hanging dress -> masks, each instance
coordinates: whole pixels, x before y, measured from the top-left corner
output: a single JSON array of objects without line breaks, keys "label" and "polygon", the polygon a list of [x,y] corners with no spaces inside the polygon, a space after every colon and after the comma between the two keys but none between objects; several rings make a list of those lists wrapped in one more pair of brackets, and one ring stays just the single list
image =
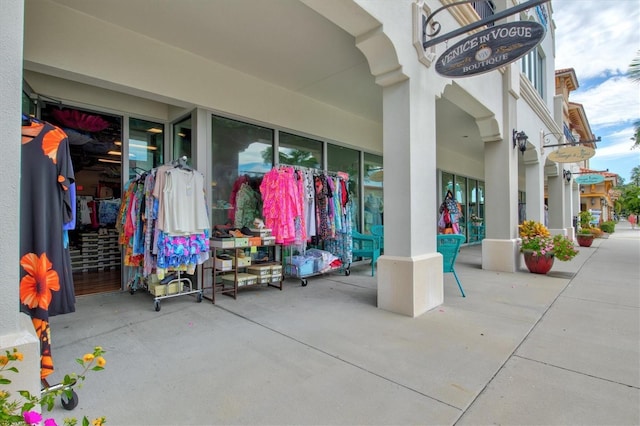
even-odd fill
[{"label": "hanging dress", "polygon": [[42,122],[33,122],[22,128],[20,196],[20,309],[31,316],[40,343],[41,357],[41,375],[43,379],[54,371],[51,353],[49,316],[75,312],[75,299],[69,252],[64,248],[63,235],[63,226],[72,220],[73,215],[71,195],[69,189],[74,180],[74,175],[67,136],[62,130],[48,123]]}]

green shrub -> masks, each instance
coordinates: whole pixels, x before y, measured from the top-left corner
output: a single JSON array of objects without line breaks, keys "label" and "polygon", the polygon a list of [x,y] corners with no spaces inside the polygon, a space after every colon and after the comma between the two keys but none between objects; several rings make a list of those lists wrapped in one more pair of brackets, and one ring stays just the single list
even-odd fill
[{"label": "green shrub", "polygon": [[600,229],[605,232],[610,234],[615,232],[615,222],[613,221],[607,221],[600,224]]}]

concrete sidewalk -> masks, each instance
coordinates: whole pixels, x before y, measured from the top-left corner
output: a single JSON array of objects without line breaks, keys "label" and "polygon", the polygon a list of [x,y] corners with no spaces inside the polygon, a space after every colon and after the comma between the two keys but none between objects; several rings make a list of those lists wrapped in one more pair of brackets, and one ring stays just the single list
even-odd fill
[{"label": "concrete sidewalk", "polygon": [[197,424],[306,425],[557,424],[640,425],[640,230],[631,230],[628,222],[620,222],[609,239],[598,239],[570,262],[556,262],[547,276],[528,273],[523,265],[519,273],[499,273],[482,270],[480,246],[463,247],[456,269],[468,296],[462,299],[452,274],[445,274],[445,304],[415,319],[376,309],[376,281],[367,265],[352,268],[351,276],[331,275],[310,278],[306,288],[296,279],[286,279],[283,290],[263,287],[242,289],[236,300],[222,296],[216,305],[187,296],[163,300],[160,313],[153,310],[153,297],[144,293],[118,293],[78,297],[75,313],[51,318],[53,353],[57,369],[49,383],[57,383],[64,373],[79,370],[74,360],[99,345],[106,349],[107,370],[89,374],[84,386],[77,390],[80,405],[71,412],[57,406],[51,414],[61,423],[62,417],[106,416],[109,425],[178,425]]}]

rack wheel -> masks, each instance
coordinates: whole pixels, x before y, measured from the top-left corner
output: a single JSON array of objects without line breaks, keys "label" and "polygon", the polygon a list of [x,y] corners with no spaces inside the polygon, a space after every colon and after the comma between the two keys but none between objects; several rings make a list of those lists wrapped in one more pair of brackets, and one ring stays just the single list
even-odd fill
[{"label": "rack wheel", "polygon": [[350,274],[350,270],[348,267],[345,271],[345,276],[349,276]]},{"label": "rack wheel", "polygon": [[135,294],[135,290],[131,287],[129,289],[130,294],[133,295]]},{"label": "rack wheel", "polygon": [[304,287],[306,287],[308,283],[307,279],[302,279],[301,281],[301,285]]},{"label": "rack wheel", "polygon": [[70,398],[67,391],[63,392],[61,398],[61,403],[64,409],[69,410],[73,410],[78,404],[78,396],[74,390],[70,390]]},{"label": "rack wheel", "polygon": [[196,297],[196,301],[197,303],[201,303],[203,299],[203,294],[200,292],[199,292]]},{"label": "rack wheel", "polygon": [[160,302],[156,300],[155,302],[154,300],[154,307],[156,312],[160,311],[161,307],[160,306]]}]

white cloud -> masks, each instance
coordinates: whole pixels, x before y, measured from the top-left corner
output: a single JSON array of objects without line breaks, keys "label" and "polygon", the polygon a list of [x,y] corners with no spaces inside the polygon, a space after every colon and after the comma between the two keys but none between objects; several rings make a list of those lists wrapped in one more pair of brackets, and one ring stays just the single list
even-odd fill
[{"label": "white cloud", "polygon": [[615,77],[604,81],[603,83],[583,91],[576,91],[570,95],[570,101],[583,104],[589,123],[592,127],[597,126],[609,126],[624,123],[632,122],[640,118],[640,86],[626,77]]},{"label": "white cloud", "polygon": [[627,180],[631,169],[640,164],[640,150],[632,150],[633,123],[640,119],[640,85],[625,77],[629,65],[640,49],[640,32],[637,25],[640,20],[640,2],[636,0],[552,0],[553,18],[556,25],[556,41],[555,69],[574,68],[580,88],[570,94],[570,102],[582,103],[593,134],[602,138],[594,157],[590,162],[591,167],[596,169],[605,168],[622,176]]},{"label": "white cloud", "polygon": [[579,80],[602,75],[608,70],[625,73],[631,61],[640,47],[640,33],[637,26],[640,21],[640,8],[638,0],[553,0],[553,19],[556,24],[556,69],[574,68]]}]

